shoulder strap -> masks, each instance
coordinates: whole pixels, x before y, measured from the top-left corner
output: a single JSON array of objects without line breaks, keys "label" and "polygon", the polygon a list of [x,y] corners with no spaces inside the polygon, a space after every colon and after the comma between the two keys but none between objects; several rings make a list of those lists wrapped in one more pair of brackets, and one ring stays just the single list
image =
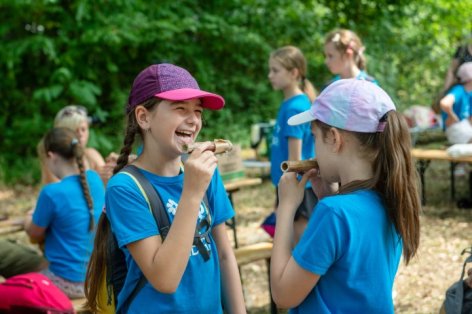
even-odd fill
[{"label": "shoulder strap", "polygon": [[150,209],[155,219],[161,236],[164,241],[169,231],[170,225],[170,221],[161,198],[159,194],[149,181],[139,170],[135,165],[129,165],[124,168],[120,171],[131,175],[138,185],[141,190],[142,187],[142,193],[146,200],[150,204]]},{"label": "shoulder strap", "polygon": [[[149,205],[153,216],[155,218],[162,240],[164,241],[169,231],[170,225],[170,221],[160,196],[157,191],[143,174],[139,170],[135,165],[128,165],[120,171],[129,174],[135,181]],[[140,291],[146,285],[147,280],[142,273],[138,282],[128,298],[124,302],[122,309],[122,313],[126,313],[131,303]]]}]

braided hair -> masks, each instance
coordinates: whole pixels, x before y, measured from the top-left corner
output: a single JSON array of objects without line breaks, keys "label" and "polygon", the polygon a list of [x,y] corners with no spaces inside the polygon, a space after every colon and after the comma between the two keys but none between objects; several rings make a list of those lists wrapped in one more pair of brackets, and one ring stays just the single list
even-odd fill
[{"label": "braided hair", "polygon": [[75,132],[67,128],[53,128],[44,136],[44,152],[53,152],[58,154],[62,157],[67,160],[75,159],[80,173],[80,182],[85,200],[87,204],[89,213],[89,231],[94,230],[94,224],[93,201],[91,195],[89,186],[85,176],[84,153],[84,148],[80,145]]}]

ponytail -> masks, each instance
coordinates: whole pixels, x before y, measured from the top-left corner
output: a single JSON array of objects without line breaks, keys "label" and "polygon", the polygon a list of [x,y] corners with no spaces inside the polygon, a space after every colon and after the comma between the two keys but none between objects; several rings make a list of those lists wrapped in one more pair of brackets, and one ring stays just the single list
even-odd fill
[{"label": "ponytail", "polygon": [[376,188],[384,197],[389,216],[402,239],[403,243],[403,251],[404,259],[407,264],[416,253],[419,246],[420,234],[419,214],[421,209],[418,184],[418,176],[411,155],[411,139],[405,119],[401,115],[394,111],[388,113],[386,126],[383,133],[377,133],[378,142],[373,144],[378,146],[378,154],[374,162],[374,168],[376,183]]},{"label": "ponytail", "polygon": [[302,91],[307,95],[310,100],[311,103],[313,103],[317,96],[317,92],[313,84],[307,78],[303,78],[302,81]]}]

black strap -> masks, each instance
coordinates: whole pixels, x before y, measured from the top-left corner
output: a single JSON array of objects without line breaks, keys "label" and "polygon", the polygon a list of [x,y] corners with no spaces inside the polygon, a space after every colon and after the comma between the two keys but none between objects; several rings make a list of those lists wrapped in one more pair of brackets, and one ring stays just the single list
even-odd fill
[{"label": "black strap", "polygon": [[[139,183],[143,189],[147,197],[150,204],[152,213],[156,221],[163,242],[164,241],[170,229],[170,221],[161,198],[158,192],[136,166],[132,165],[128,165],[120,171],[126,172],[133,176]],[[208,235],[210,229],[209,217],[206,217],[206,219],[201,221],[199,225],[196,227],[193,245],[195,245],[202,256],[205,262],[209,260],[211,251],[207,250],[202,240],[203,238],[210,244],[210,239]],[[145,285],[147,280],[143,273],[141,275],[138,282],[128,298],[123,302],[122,312],[126,313],[129,307],[136,296]],[[209,204],[206,192],[203,199],[205,206],[209,209]],[[200,235],[199,231],[206,226],[206,231]]]}]

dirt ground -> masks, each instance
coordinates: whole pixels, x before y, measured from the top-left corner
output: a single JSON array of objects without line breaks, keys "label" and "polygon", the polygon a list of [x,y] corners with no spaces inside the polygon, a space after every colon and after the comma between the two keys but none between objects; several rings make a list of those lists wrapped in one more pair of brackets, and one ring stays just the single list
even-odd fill
[{"label": "dirt ground", "polygon": [[[471,237],[472,223],[472,210],[457,209],[454,202],[450,200],[448,173],[448,164],[432,163],[426,177],[427,187],[427,205],[423,209],[421,217],[421,245],[417,255],[408,266],[401,264],[395,281],[394,296],[396,313],[438,313],[443,300],[445,291],[453,282],[458,280],[464,258],[460,253],[463,249],[472,245]],[[244,245],[269,240],[268,236],[259,226],[265,216],[269,214],[272,209],[274,198],[272,187],[269,181],[265,180],[263,184],[256,187],[246,188],[234,194],[234,202],[237,215],[237,233],[239,244]],[[244,292],[249,313],[267,313],[269,309],[269,296],[268,291],[267,268],[264,260],[243,266],[241,270],[244,288]],[[23,186],[0,188],[0,215],[5,213],[11,216],[17,216],[24,213],[33,207],[38,192],[38,188]],[[463,177],[456,178],[458,197],[468,196],[467,178]],[[26,243],[26,238],[22,231],[10,236],[16,238],[20,241]]]}]

